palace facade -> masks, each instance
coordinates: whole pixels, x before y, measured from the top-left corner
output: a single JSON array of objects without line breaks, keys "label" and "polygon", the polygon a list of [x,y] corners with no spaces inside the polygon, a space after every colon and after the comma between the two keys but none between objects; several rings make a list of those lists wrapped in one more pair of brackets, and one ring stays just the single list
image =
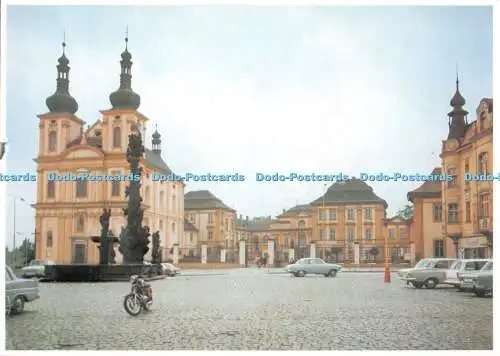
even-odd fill
[{"label": "palace facade", "polygon": [[235,210],[228,206],[220,199],[207,190],[202,190],[198,191],[190,191],[184,195],[184,202],[185,220],[196,229],[196,241],[190,240],[190,251],[183,251],[184,254],[189,254],[194,255],[199,253],[191,249],[198,249],[204,243],[207,247],[207,256],[208,260],[215,260],[220,254],[220,250],[224,249],[231,251],[236,249],[237,245],[235,226]]},{"label": "palace facade", "polygon": [[[141,97],[133,91],[131,85],[132,56],[126,47],[121,56],[120,88],[110,95],[111,108],[101,111],[101,118],[86,129],[85,121],[75,115],[78,109],[78,103],[69,93],[69,61],[64,51],[65,44],[63,42],[63,55],[58,59],[57,72],[57,85],[55,93],[46,100],[49,112],[39,115],[39,148],[36,160],[37,166],[36,228],[36,259],[52,260],[59,264],[80,263],[98,263],[98,247],[89,237],[100,234],[101,227],[99,221],[103,208],[111,208],[110,230],[117,237],[126,223],[122,209],[128,205],[125,195],[127,181],[92,181],[88,180],[66,181],[55,181],[50,179],[51,175],[74,175],[87,173],[93,176],[116,175],[129,175],[129,165],[126,159],[128,136],[132,127],[139,127],[145,139],[148,118],[138,111]],[[184,231],[184,182],[157,182],[152,180],[152,173],[167,174],[173,173],[161,156],[161,136],[156,130],[152,136],[152,149],[146,149],[140,164],[143,170],[141,185],[142,206],[145,210],[143,224],[151,227],[151,232],[159,230],[164,258],[168,257],[168,248],[183,241]],[[117,263],[121,262],[121,255],[115,245]]]},{"label": "palace facade", "polygon": [[442,141],[441,154],[441,167],[433,170],[454,177],[453,181],[434,183],[426,182],[416,190],[408,194],[408,199],[415,203],[415,238],[421,240],[423,244],[422,248],[424,257],[440,256],[466,258],[484,258],[493,256],[493,182],[487,175],[494,175],[493,168],[493,99],[485,98],[480,101],[475,113],[476,119],[469,121],[467,112],[464,108],[466,102],[459,90],[459,82],[457,78],[456,91],[450,102],[452,109],[448,114],[449,120],[449,130],[448,137]]}]

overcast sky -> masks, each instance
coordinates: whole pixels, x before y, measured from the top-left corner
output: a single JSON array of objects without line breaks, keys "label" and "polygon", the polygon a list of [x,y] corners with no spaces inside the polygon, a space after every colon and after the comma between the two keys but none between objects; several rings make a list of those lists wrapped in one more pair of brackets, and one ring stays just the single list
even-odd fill
[{"label": "overcast sky", "polygon": [[[119,59],[124,47],[125,28],[129,28],[129,49],[133,56],[132,87],[141,97],[140,111],[151,119],[145,143],[149,146],[155,122],[162,134],[164,159],[175,172],[210,173],[219,174],[237,172],[248,176],[244,183],[189,183],[185,190],[208,189],[243,215],[275,215],[297,203],[309,203],[325,191],[324,183],[255,183],[255,172],[290,172],[331,174],[339,172],[356,175],[363,171],[379,172],[430,173],[439,163],[441,140],[447,136],[449,101],[454,92],[457,62],[467,110],[474,114],[480,98],[492,96],[492,10],[488,7],[197,7],[164,7],[54,6],[48,7],[18,6],[7,8],[7,136],[9,140],[8,171],[12,173],[35,172],[36,167],[32,159],[37,155],[38,114],[46,112],[45,99],[55,91],[56,62],[61,53],[61,43],[66,30],[67,55],[71,62],[70,91],[79,103],[78,116],[90,124],[100,118],[99,110],[110,108],[109,94],[119,86]],[[389,215],[407,204],[406,193],[416,187],[417,183],[373,183],[374,191],[389,202]],[[16,231],[24,233],[34,230],[33,209],[18,202]],[[35,184],[22,183],[8,186],[8,190],[31,202],[35,201]],[[11,207],[8,216],[8,236],[13,236]]]}]

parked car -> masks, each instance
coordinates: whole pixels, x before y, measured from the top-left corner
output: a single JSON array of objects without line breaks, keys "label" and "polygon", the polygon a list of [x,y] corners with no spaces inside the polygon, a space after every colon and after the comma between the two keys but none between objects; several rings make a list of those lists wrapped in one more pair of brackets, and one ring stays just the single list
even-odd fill
[{"label": "parked car", "polygon": [[492,260],[488,260],[479,271],[470,271],[458,272],[457,275],[460,283],[459,287],[459,291],[474,291],[473,279],[479,272],[484,271],[491,271],[493,268],[493,262]]},{"label": "parked car", "polygon": [[455,261],[448,271],[447,273],[446,280],[443,282],[446,284],[452,285],[460,290],[460,281],[458,275],[459,273],[468,272],[473,272],[478,271],[490,260],[484,259],[469,259],[465,260],[459,260]]},{"label": "parked car", "polygon": [[401,280],[406,281],[407,285],[412,285],[416,288],[426,287],[428,289],[434,289],[438,284],[443,284],[446,279],[446,275],[450,267],[457,259],[445,258],[427,258],[419,261],[413,268],[400,270],[398,273]]},{"label": "parked car", "polygon": [[291,264],[286,267],[286,271],[297,277],[303,277],[307,274],[321,274],[327,277],[336,277],[337,273],[341,271],[341,266],[337,264],[326,263],[326,262],[319,258],[303,258],[292,264]]},{"label": "parked car", "polygon": [[6,304],[6,312],[19,313],[23,313],[25,303],[38,299],[40,294],[39,283],[37,280],[31,280],[17,277],[9,266],[6,266],[5,276]]},{"label": "parked car", "polygon": [[36,277],[41,278],[45,276],[45,266],[48,265],[55,265],[55,261],[45,260],[32,260],[29,264],[21,269],[22,274],[23,278],[29,278]]},{"label": "parked car", "polygon": [[177,267],[170,263],[162,263],[161,266],[162,266],[163,274],[167,275],[168,276],[175,276],[180,273],[180,268]]},{"label": "parked car", "polygon": [[474,293],[479,297],[483,297],[488,294],[493,294],[493,270],[489,270],[487,271],[480,271],[477,275],[472,278],[473,284]]}]

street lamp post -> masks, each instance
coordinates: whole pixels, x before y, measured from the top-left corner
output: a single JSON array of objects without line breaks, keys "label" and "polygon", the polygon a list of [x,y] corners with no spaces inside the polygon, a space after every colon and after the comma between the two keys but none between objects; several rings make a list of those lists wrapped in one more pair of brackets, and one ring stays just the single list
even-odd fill
[{"label": "street lamp post", "polygon": [[17,232],[18,235],[26,237],[25,238],[25,249],[24,253],[25,265],[27,265],[28,261],[27,262],[28,257],[27,252],[28,254],[28,243],[30,242],[29,240],[29,236],[34,235],[36,234],[34,233],[25,233]]},{"label": "street lamp post", "polygon": [[24,198],[16,196],[14,196],[13,209],[13,252],[14,250],[13,260],[14,268],[16,265],[16,200],[18,199],[23,202],[27,202],[26,201]]},{"label": "street lamp post", "polygon": [[[385,252],[384,257],[384,282],[387,283],[391,283],[390,271],[389,264],[389,249],[388,236],[388,232],[384,234],[384,248]],[[385,222],[385,223],[387,227],[387,222]]]}]

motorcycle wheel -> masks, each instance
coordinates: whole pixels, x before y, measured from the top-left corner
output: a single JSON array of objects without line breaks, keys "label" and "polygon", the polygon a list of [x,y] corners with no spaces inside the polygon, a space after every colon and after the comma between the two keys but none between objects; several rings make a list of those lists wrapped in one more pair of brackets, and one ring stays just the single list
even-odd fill
[{"label": "motorcycle wheel", "polygon": [[152,298],[148,301],[143,303],[143,307],[146,311],[150,311],[152,307],[153,300]]},{"label": "motorcycle wheel", "polygon": [[124,306],[125,309],[128,314],[132,316],[136,316],[140,314],[142,309],[142,305],[141,302],[137,296],[131,293],[127,295],[126,295],[123,302]]}]

